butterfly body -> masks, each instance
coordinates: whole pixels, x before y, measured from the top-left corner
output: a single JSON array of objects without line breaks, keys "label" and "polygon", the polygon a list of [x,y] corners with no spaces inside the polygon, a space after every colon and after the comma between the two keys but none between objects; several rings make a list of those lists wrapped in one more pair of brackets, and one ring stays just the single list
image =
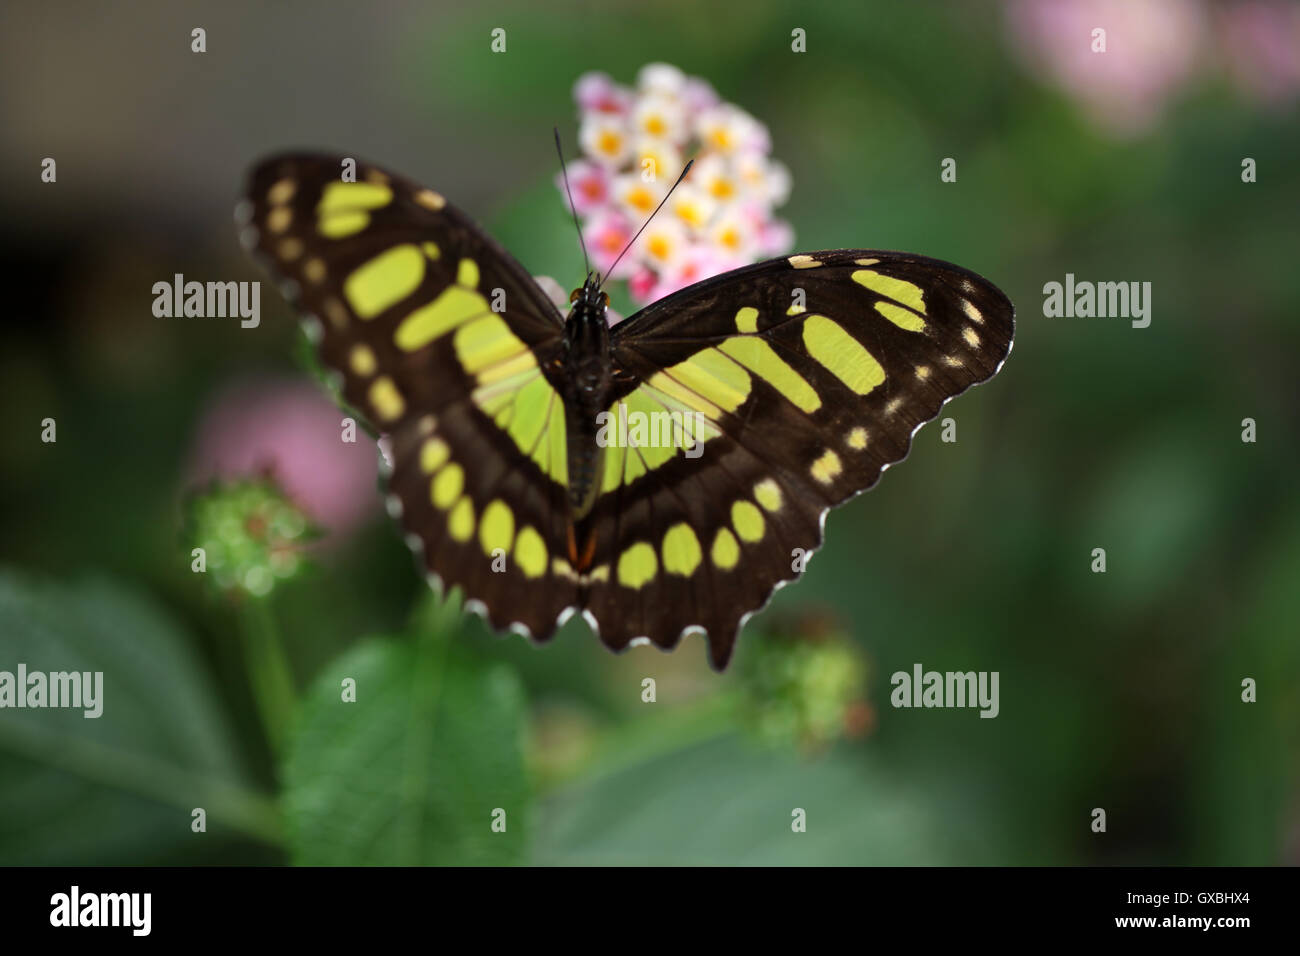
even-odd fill
[{"label": "butterfly body", "polygon": [[579,612],[611,650],[646,641],[668,650],[693,630],[706,633],[712,665],[725,667],[743,623],[781,586],[799,577],[822,541],[826,512],[871,487],[887,467],[906,456],[914,433],[958,393],[995,375],[1011,350],[1015,311],[1004,293],[977,274],[942,261],[906,253],[851,249],[801,253],[738,269],[689,286],[609,328],[603,294],[589,276],[565,316],[511,255],[440,195],[377,167],[356,163],[356,182],[340,182],[341,157],[299,152],[270,158],[254,169],[239,213],[242,241],[284,282],[286,294],[313,324],[322,361],[341,375],[344,399],[391,439],[390,503],[433,581],[460,589],[493,626],[546,640],[568,616]]},{"label": "butterfly body", "polygon": [[596,498],[603,457],[598,442],[597,416],[609,407],[613,376],[610,352],[610,332],[606,316],[607,306],[604,296],[590,279],[574,295],[574,305],[564,324],[564,348],[559,362],[553,363],[546,375],[563,399],[566,411],[566,432],[568,451],[568,495],[574,519],[580,519],[589,512]]}]

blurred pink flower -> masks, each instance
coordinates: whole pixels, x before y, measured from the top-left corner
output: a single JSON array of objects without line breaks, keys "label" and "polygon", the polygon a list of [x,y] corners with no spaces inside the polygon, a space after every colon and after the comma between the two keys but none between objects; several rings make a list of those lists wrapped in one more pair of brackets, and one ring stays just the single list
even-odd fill
[{"label": "blurred pink flower", "polygon": [[677,262],[663,272],[661,278],[647,293],[647,298],[651,301],[655,301],[698,282],[744,264],[744,262],[725,257],[711,247],[701,244],[688,249]]},{"label": "blurred pink flower", "polygon": [[[1007,0],[1006,7],[1011,35],[1019,55],[1033,68],[1075,99],[1099,128],[1115,136],[1136,136],[1155,123],[1167,101],[1192,74],[1205,53],[1208,36],[1206,10],[1201,0]],[[1092,32],[1097,28],[1105,29],[1106,52],[1094,52]]]},{"label": "blurred pink flower", "polygon": [[720,104],[720,97],[709,83],[701,78],[693,77],[688,77],[682,89],[681,96],[683,102],[688,110],[693,113],[698,113]]},{"label": "blurred pink flower", "polygon": [[760,243],[765,254],[774,256],[794,247],[795,238],[792,226],[784,220],[772,220],[763,225],[760,234]]},{"label": "blurred pink flower", "polygon": [[1284,105],[1294,100],[1300,92],[1300,6],[1291,0],[1276,2],[1272,0],[1246,0],[1218,8],[1216,26],[1221,38],[1226,69],[1236,84],[1251,98],[1270,105]]},{"label": "blurred pink flower", "polygon": [[[568,165],[569,182],[574,206],[579,217],[588,215],[609,201],[610,176],[607,169],[599,164],[581,160],[577,160]],[[559,189],[564,190],[563,173],[556,173],[555,183]]]},{"label": "blurred pink flower", "polygon": [[653,301],[656,282],[656,274],[648,268],[641,267],[629,278],[629,293],[635,301],[642,302]]},{"label": "blurred pink flower", "polygon": [[377,509],[377,452],[372,438],[358,424],[355,443],[342,441],[344,413],[313,383],[272,380],[233,384],[215,395],[201,415],[188,472],[194,484],[216,477],[229,478],[249,476],[269,470],[292,499],[325,532],[327,542],[347,534]]},{"label": "blurred pink flower", "polygon": [[[634,231],[629,221],[621,213],[610,210],[600,210],[583,223],[583,235],[593,266],[603,274],[608,273],[612,265],[634,235]],[[625,256],[614,278],[620,278],[630,274],[634,260]]]},{"label": "blurred pink flower", "polygon": [[574,87],[574,98],[584,112],[595,111],[613,113],[625,113],[631,105],[632,99],[631,91],[622,88],[606,73],[593,71],[585,74],[579,78]]}]

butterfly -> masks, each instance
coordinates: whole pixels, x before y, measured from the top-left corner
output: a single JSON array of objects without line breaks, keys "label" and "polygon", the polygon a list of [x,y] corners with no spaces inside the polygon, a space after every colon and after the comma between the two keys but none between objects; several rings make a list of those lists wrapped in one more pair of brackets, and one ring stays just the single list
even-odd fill
[{"label": "butterfly", "polygon": [[1015,310],[1007,296],[980,275],[941,261],[907,253],[842,249],[791,255],[729,271],[671,294],[611,327],[599,278],[589,273],[565,316],[515,258],[439,193],[372,165],[358,163],[346,182],[344,157],[297,152],[268,158],[253,169],[237,214],[243,243],[280,281],[326,365],[341,377],[342,397],[392,442],[387,501],[436,587],[461,587],[467,607],[494,626],[544,641],[577,612],[613,651],[646,641],[671,650],[687,632],[704,632],[714,669],[725,669],[742,625],[783,585],[798,577],[823,538],[827,511],[872,486],[888,466],[906,457],[913,434],[952,397],[998,373],[1012,346]]}]

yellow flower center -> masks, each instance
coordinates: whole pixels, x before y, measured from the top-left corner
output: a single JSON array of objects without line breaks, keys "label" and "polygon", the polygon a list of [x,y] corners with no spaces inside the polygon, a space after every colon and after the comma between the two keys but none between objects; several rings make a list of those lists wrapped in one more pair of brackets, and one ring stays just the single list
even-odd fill
[{"label": "yellow flower center", "polygon": [[703,217],[698,206],[688,202],[684,202],[677,205],[676,210],[677,216],[690,225],[695,226],[701,225]]},{"label": "yellow flower center", "polygon": [[654,198],[647,190],[641,189],[637,189],[628,194],[627,200],[629,204],[641,211],[646,212],[650,211],[654,205]]},{"label": "yellow flower center", "polygon": [[605,131],[600,136],[598,143],[598,149],[603,153],[612,155],[617,153],[621,147],[622,139],[616,132],[610,131]]}]

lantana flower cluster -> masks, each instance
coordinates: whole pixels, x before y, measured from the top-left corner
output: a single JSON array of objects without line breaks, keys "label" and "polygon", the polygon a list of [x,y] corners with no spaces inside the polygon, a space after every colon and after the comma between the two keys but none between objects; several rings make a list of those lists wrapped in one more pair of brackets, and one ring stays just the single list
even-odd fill
[{"label": "lantana flower cluster", "polygon": [[[642,305],[719,273],[791,250],[793,230],[773,213],[789,197],[790,177],[786,167],[770,158],[771,139],[765,126],[738,106],[723,102],[708,83],[667,64],[657,63],[641,68],[634,88],[623,87],[603,72],[590,72],[580,77],[573,90],[580,114],[579,141],[582,157],[568,166],[573,199],[593,268],[612,279],[626,279],[632,301]],[[665,196],[690,158],[696,159],[693,169],[611,274],[616,258]]]}]

